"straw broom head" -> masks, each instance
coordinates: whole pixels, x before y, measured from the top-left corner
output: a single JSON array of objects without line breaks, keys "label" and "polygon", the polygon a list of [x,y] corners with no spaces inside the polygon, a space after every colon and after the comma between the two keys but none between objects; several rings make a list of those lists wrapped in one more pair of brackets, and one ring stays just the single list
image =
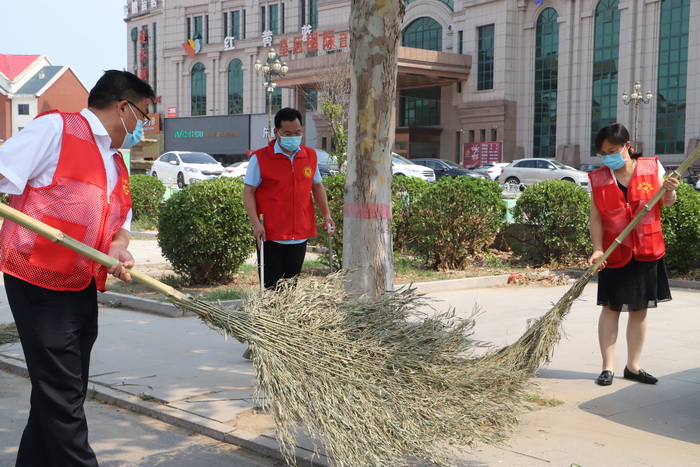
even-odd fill
[{"label": "straw broom head", "polygon": [[257,392],[275,420],[283,452],[291,463],[297,423],[324,447],[336,465],[399,465],[406,462],[406,456],[451,465],[439,445],[446,442],[467,445],[482,442],[499,442],[516,422],[516,415],[521,405],[522,377],[474,355],[481,346],[469,338],[474,321],[457,319],[449,312],[428,317],[416,311],[424,300],[411,289],[374,298],[357,298],[346,295],[337,276],[332,279],[310,279],[300,282],[297,287],[283,287],[275,292],[251,290],[244,300],[255,331],[250,343],[257,377]]}]

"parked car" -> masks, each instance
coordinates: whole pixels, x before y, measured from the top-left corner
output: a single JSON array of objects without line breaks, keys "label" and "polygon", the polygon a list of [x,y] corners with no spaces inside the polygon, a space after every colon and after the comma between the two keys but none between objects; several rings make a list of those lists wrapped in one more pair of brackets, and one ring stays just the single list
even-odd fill
[{"label": "parked car", "polygon": [[338,161],[336,157],[321,149],[315,149],[317,156],[317,162],[320,173],[322,177],[330,176],[331,175],[335,175],[339,173]]},{"label": "parked car", "polygon": [[505,167],[510,163],[506,162],[497,162],[495,163],[490,163],[484,164],[473,169],[474,171],[482,173],[488,175],[491,180],[495,180],[502,172]]},{"label": "parked car", "polygon": [[240,161],[227,166],[222,174],[223,177],[241,178],[241,179],[245,178],[246,173],[249,162],[247,161]]},{"label": "parked car", "polygon": [[191,183],[218,177],[225,171],[224,166],[207,153],[199,152],[171,151],[163,154],[154,162],[150,172],[152,176],[159,179],[166,185],[177,183],[178,188],[183,188]]},{"label": "parked car", "polygon": [[413,163],[431,168],[434,171],[436,179],[439,179],[446,176],[451,177],[462,176],[466,176],[480,178],[490,180],[489,176],[485,174],[464,168],[452,161],[435,158],[416,158],[409,160]]},{"label": "parked car", "polygon": [[432,169],[415,163],[395,153],[392,153],[392,174],[395,176],[406,176],[420,178],[431,182],[435,181],[435,173]]},{"label": "parked car", "polygon": [[601,167],[602,167],[602,164],[584,163],[585,164],[581,164],[579,170],[583,171],[588,173]]},{"label": "parked car", "polygon": [[582,171],[573,169],[554,160],[541,158],[527,158],[513,161],[509,165],[505,167],[502,173],[497,179],[499,183],[519,185],[529,185],[541,181],[555,179],[559,179],[576,183],[579,185],[587,188],[589,184],[588,174]]}]

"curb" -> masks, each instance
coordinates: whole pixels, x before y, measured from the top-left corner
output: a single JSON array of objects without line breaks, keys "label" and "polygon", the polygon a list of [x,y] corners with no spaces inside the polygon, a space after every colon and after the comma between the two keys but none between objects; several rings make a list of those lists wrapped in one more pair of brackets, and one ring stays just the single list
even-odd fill
[{"label": "curb", "polygon": [[[268,457],[284,461],[279,445],[274,438],[263,435],[255,435],[223,423],[172,407],[164,403],[144,401],[131,394],[120,391],[108,386],[89,380],[89,386],[87,398],[106,404],[111,405],[139,414],[209,437],[218,441],[238,446]],[[316,454],[311,450],[298,446],[295,450],[295,458],[297,466],[308,467],[328,467],[327,457],[322,454]],[[0,371],[5,371],[28,379],[28,372],[24,361],[0,355]]]},{"label": "curb", "polygon": [[[680,288],[696,290],[700,290],[700,282],[696,281],[692,281],[673,279],[668,279],[669,287],[674,288]],[[580,278],[586,272],[581,270],[568,270],[562,272],[572,277]],[[597,282],[597,275],[593,275],[593,277],[589,280],[592,282]]]},{"label": "curb", "polygon": [[[126,308],[157,315],[176,318],[183,317],[195,317],[195,313],[181,309],[170,303],[123,294],[108,291],[103,293],[98,293],[98,302],[113,307]],[[227,300],[217,302],[224,307],[242,307],[242,300]]]}]

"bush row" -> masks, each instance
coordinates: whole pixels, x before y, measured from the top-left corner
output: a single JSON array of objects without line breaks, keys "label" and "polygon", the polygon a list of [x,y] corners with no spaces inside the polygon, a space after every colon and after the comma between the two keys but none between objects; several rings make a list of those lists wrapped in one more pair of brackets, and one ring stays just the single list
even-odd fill
[{"label": "bush row", "polygon": [[[544,264],[568,262],[585,258],[591,249],[588,227],[590,196],[584,189],[572,183],[556,180],[536,183],[525,190],[512,209],[514,224],[505,224],[507,208],[498,183],[470,177],[445,178],[433,183],[406,177],[394,177],[392,182],[393,246],[395,252],[415,255],[433,269],[459,269],[475,258],[485,254],[497,239],[530,264]],[[240,179],[225,178],[196,183],[174,194],[163,204],[163,184],[149,176],[132,176],[132,196],[134,203],[134,218],[156,217],[161,249],[176,271],[187,276],[193,283],[213,283],[229,281],[254,249],[250,225],[241,201],[243,185]],[[673,207],[662,207],[662,219],[667,246],[667,263],[669,267],[685,270],[698,266],[700,255],[700,194],[684,183],[678,190],[678,201]],[[332,238],[335,268],[341,267],[343,243],[343,209],[345,194],[345,176],[341,174],[323,179],[336,228]],[[328,246],[327,233],[321,231],[309,243]]]}]

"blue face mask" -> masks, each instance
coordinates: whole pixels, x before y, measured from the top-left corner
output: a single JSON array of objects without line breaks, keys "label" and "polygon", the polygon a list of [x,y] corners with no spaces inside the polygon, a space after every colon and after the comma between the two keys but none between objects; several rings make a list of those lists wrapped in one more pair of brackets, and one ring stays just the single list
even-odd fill
[{"label": "blue face mask", "polygon": [[607,155],[602,156],[602,160],[605,166],[609,167],[610,169],[615,170],[622,168],[625,164],[625,160],[622,155],[622,152],[620,152],[615,154]]},{"label": "blue face mask", "polygon": [[133,131],[129,133],[124,122],[123,117],[121,120],[123,124],[125,131],[127,131],[124,141],[120,147],[124,149],[127,149],[132,147],[140,141],[143,135],[143,121],[139,120],[136,116],[134,112],[130,107],[131,110],[137,120],[137,123]]},{"label": "blue face mask", "polygon": [[293,136],[289,137],[279,137],[279,143],[282,148],[287,151],[293,152],[299,149],[301,143],[302,137],[300,136]]}]

